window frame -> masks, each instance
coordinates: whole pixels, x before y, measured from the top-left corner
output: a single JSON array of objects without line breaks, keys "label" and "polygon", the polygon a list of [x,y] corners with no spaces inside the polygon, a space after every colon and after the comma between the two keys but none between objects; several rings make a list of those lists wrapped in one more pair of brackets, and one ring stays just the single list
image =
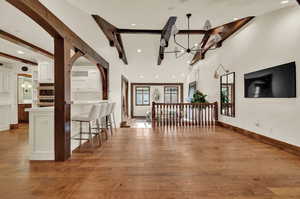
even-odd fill
[{"label": "window frame", "polygon": [[[135,89],[135,106],[150,106],[150,92],[151,94],[150,90],[150,86],[136,86]],[[147,88],[149,93],[148,94],[148,101],[149,103],[147,104],[143,104],[145,103],[141,104],[138,104],[137,101],[137,90],[140,88]],[[142,102],[144,102],[144,92],[146,91],[143,91],[142,96]]]},{"label": "window frame", "polygon": [[[179,103],[180,99],[179,98],[179,87],[177,86],[164,86],[164,103],[166,103],[166,92],[168,88],[175,88],[178,90],[176,91],[177,97],[177,102],[174,102],[177,103]],[[170,95],[170,99],[171,103],[170,104],[174,103],[173,101],[172,100],[172,95],[175,94],[171,92],[167,95]]]}]

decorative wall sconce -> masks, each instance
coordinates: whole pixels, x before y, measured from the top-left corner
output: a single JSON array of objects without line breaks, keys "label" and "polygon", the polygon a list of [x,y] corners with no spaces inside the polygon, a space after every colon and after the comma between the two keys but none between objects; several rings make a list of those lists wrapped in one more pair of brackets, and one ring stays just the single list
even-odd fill
[{"label": "decorative wall sconce", "polygon": [[217,69],[216,69],[214,73],[214,77],[215,79],[219,79],[220,77],[219,70],[222,69],[224,73],[225,71],[225,74],[228,74],[230,71],[224,68],[225,67],[221,64],[220,64]]}]

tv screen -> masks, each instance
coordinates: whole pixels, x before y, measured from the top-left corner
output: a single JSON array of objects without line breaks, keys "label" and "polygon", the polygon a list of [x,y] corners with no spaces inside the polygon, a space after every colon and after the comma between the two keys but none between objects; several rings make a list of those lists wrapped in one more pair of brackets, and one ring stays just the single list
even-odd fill
[{"label": "tv screen", "polygon": [[244,75],[245,91],[245,97],[248,98],[291,98],[296,97],[296,66],[295,62],[290,62],[292,63],[285,64],[278,66],[250,73]]}]

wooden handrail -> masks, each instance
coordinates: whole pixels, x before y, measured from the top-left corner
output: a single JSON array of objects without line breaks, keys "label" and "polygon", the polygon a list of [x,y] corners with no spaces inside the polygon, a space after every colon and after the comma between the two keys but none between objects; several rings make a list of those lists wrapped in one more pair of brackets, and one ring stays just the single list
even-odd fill
[{"label": "wooden handrail", "polygon": [[152,102],[152,127],[163,126],[212,126],[216,124],[218,120],[218,102],[212,103],[158,103]]}]

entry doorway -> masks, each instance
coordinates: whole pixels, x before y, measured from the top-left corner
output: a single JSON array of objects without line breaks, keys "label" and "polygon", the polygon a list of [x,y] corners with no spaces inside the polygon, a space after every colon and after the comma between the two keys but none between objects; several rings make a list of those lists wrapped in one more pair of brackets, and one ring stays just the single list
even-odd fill
[{"label": "entry doorway", "polygon": [[121,79],[121,121],[122,119],[121,124],[120,126],[124,128],[128,128],[130,127],[129,122],[130,118],[129,117],[129,84],[128,79],[124,76],[122,74]]},{"label": "entry doorway", "polygon": [[29,123],[29,113],[24,110],[32,107],[33,99],[33,86],[32,75],[28,74],[18,74],[18,85],[17,83],[18,89],[18,122],[19,124],[24,123]]}]

